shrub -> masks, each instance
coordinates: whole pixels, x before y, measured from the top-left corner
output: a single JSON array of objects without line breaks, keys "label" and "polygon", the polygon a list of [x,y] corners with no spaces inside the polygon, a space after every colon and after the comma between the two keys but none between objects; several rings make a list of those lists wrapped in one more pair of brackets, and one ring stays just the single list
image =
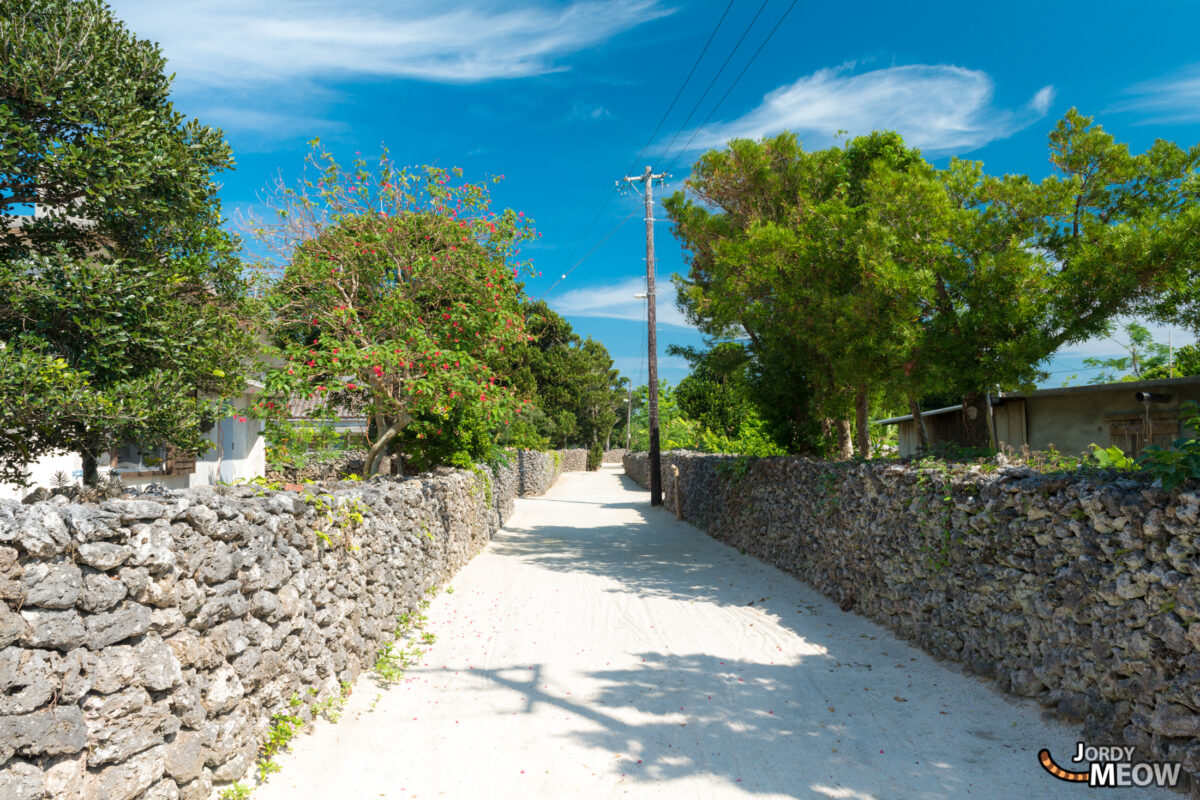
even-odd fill
[{"label": "shrub", "polygon": [[603,459],[604,450],[601,443],[595,442],[588,451],[586,463],[586,469],[589,471],[595,471],[599,469]]}]

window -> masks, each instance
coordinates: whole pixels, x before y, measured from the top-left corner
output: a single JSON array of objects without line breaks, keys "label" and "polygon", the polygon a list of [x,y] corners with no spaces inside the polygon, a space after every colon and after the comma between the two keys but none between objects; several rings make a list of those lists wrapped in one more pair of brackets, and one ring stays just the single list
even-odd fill
[{"label": "window", "polygon": [[182,455],[174,451],[163,448],[145,448],[133,443],[127,443],[111,455],[110,465],[112,470],[128,477],[145,477],[190,474],[195,472],[195,457]]}]

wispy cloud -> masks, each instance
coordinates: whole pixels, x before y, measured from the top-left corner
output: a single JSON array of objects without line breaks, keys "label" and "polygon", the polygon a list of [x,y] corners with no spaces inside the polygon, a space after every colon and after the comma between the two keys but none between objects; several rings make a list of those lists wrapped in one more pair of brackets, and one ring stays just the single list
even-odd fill
[{"label": "wispy cloud", "polygon": [[947,65],[912,65],[891,67],[855,74],[853,63],[818,71],[768,93],[758,107],[739,119],[709,125],[688,133],[696,150],[720,147],[732,138],[758,138],[790,129],[811,146],[832,143],[839,130],[856,136],[880,129],[897,130],[911,144],[930,154],[963,153],[1009,136],[1045,116],[1056,95],[1052,86],[1041,87],[1025,105],[1015,110],[993,107],[994,82],[986,72]]},{"label": "wispy cloud", "polygon": [[191,0],[185,3],[156,0],[113,0],[114,11],[140,36],[160,42],[179,83],[227,87],[283,84],[289,81],[348,76],[416,79],[435,82],[464,83],[526,77],[563,69],[559,58],[603,42],[618,33],[673,12],[654,0],[576,0],[565,5],[543,2],[499,3],[482,0],[448,0],[436,3],[412,0],[385,3],[349,0],[336,4],[314,0]]},{"label": "wispy cloud", "polygon": [[[645,281],[641,278],[631,278],[619,283],[574,289],[548,301],[555,310],[567,317],[586,317],[638,321],[645,320],[645,309],[644,300],[635,298],[634,294],[645,293]],[[656,319],[660,328],[664,326],[691,329],[676,305],[676,290],[668,280],[657,283]]]},{"label": "wispy cloud", "polygon": [[1166,76],[1130,86],[1122,93],[1128,97],[1108,110],[1115,112],[1134,112],[1144,115],[1138,124],[1155,124],[1200,121],[1200,64],[1188,67]]}]

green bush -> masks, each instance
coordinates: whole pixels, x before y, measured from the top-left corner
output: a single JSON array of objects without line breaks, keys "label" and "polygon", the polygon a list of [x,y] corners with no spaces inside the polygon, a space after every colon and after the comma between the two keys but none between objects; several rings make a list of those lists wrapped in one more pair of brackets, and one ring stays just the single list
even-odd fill
[{"label": "green bush", "polygon": [[595,471],[599,469],[603,460],[604,449],[601,443],[597,442],[592,445],[587,454],[586,467],[587,471]]}]

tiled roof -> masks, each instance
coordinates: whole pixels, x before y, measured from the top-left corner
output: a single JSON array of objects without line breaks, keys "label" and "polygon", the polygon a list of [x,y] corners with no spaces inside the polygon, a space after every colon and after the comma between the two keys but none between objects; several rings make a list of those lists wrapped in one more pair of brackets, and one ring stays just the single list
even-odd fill
[{"label": "tiled roof", "polygon": [[[299,395],[292,395],[288,403],[288,416],[292,419],[310,419],[312,411],[325,405],[318,396],[306,397]],[[367,416],[363,410],[354,410],[338,406],[333,409],[337,419],[346,420],[361,420]]]}]

